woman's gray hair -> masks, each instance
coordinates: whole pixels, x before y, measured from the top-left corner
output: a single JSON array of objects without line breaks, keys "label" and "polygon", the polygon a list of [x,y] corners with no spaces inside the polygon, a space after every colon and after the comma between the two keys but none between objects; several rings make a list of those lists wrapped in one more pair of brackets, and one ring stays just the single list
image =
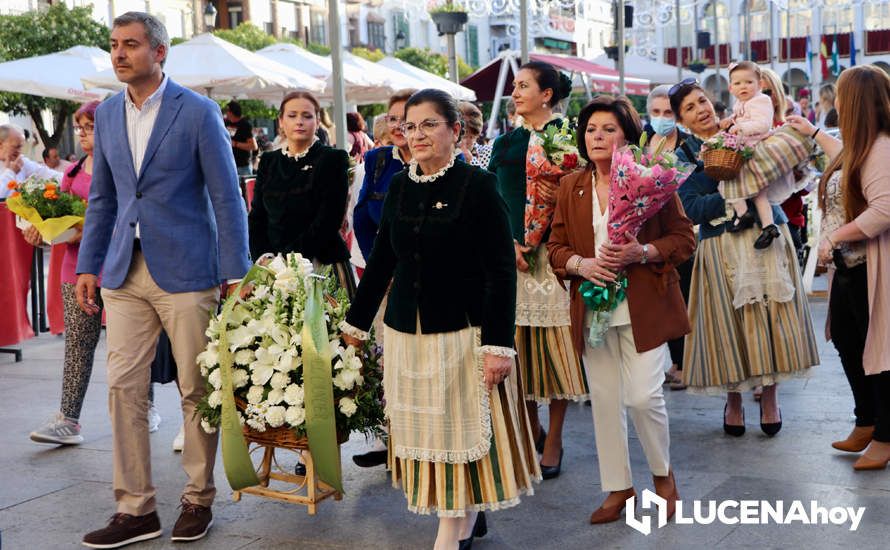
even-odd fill
[{"label": "woman's gray hair", "polygon": [[671,89],[671,85],[667,84],[664,84],[657,86],[651,90],[647,97],[646,104],[646,108],[647,114],[651,110],[652,104],[654,100],[662,97],[666,99],[670,100],[669,95],[669,90]]},{"label": "woman's gray hair", "polygon": [[[170,45],[170,41],[168,33],[163,23],[157,18],[150,14],[142,12],[131,11],[123,14],[115,18],[113,22],[113,27],[125,26],[135,23],[139,23],[143,25],[151,48],[155,49],[163,45],[169,53]],[[166,57],[161,63],[162,67],[166,61]]]},{"label": "woman's gray hair", "polygon": [[24,132],[22,128],[14,124],[9,123],[0,125],[0,143],[5,142],[9,138],[10,134],[16,134],[24,137]]}]

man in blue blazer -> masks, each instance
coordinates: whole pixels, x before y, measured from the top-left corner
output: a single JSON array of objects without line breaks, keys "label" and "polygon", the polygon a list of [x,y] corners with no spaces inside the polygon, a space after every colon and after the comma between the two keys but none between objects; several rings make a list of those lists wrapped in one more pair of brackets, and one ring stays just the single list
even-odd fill
[{"label": "man in blue blazer", "polygon": [[131,11],[114,20],[110,43],[112,62],[118,79],[127,84],[127,89],[104,102],[97,110],[92,184],[78,263],[77,300],[83,310],[97,314],[97,276],[102,272],[102,293],[107,319],[109,409],[113,435],[114,491],[118,510],[107,527],[85,535],[83,545],[96,548],[112,548],[161,536],[151,477],[146,398],[152,360],[161,326],[169,335],[177,367],[185,434],[182,462],[188,478],[181,500],[182,512],[171,534],[174,541],[200,540],[212,525],[211,505],[215,495],[213,473],[218,436],[204,433],[194,409],[206,391],[195,357],[207,346],[205,331],[218,303],[220,283],[243,277],[250,266],[245,207],[240,195],[234,159],[218,105],[182,87],[164,75],[162,67],[170,45],[165,27],[151,15]]}]

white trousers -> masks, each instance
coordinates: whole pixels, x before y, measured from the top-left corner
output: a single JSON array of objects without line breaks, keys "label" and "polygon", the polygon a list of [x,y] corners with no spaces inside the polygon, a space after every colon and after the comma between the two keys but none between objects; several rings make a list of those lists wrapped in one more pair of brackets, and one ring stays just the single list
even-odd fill
[{"label": "white trousers", "polygon": [[604,343],[598,347],[585,346],[583,360],[589,385],[602,489],[609,492],[628,489],[633,486],[629,456],[626,409],[629,411],[652,474],[658,476],[667,476],[670,464],[669,449],[669,424],[662,388],[665,370],[671,363],[668,345],[664,344],[643,354],[636,351],[631,324],[610,328],[606,334]]}]

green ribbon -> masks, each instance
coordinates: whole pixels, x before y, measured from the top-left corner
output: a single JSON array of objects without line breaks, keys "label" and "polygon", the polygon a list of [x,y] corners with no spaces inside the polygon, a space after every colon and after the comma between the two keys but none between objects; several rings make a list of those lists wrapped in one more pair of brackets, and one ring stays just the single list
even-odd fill
[{"label": "green ribbon", "polygon": [[595,312],[610,311],[614,311],[620,303],[626,299],[627,279],[626,275],[622,274],[615,282],[609,283],[605,286],[599,286],[590,281],[585,281],[580,285],[579,290],[583,300],[588,309]]},{"label": "green ribbon", "polygon": [[238,300],[242,287],[267,271],[262,266],[254,265],[238,285],[235,292],[225,301],[219,320],[219,335],[218,350],[221,378],[221,437],[222,455],[226,476],[232,489],[238,490],[260,484],[250,456],[236,409],[232,376],[233,355],[228,348],[228,319]]},{"label": "green ribbon", "polygon": [[303,371],[306,418],[306,429],[310,450],[318,477],[339,492],[343,493],[339,448],[336,428],[332,376],[332,358],[324,316],[323,279],[312,276],[308,285],[307,296],[302,333]]}]

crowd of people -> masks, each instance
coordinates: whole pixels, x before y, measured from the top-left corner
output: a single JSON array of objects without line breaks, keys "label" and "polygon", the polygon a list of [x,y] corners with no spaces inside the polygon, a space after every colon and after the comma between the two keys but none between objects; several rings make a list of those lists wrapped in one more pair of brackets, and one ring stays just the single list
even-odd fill
[{"label": "crowd of people", "polygon": [[[0,158],[4,182],[36,173],[62,179],[62,188],[90,200],[85,225],[70,244],[62,267],[66,341],[61,410],[34,440],[67,444],[80,442],[80,413],[100,332],[100,311],[107,315],[108,377],[116,511],[108,525],[83,537],[86,547],[113,548],[161,536],[150,470],[149,419],[152,364],[164,363],[157,343],[166,339],[181,398],[186,482],[172,541],[201,539],[211,527],[217,435],[204,432],[194,411],[206,387],[194,360],[205,345],[209,314],[263,253],[299,252],[318,265],[329,265],[352,301],[341,338],[359,347],[374,326],[384,350],[388,437],[374,451],[353,458],[361,466],[386,464],[412,512],[439,516],[435,549],[468,548],[488,530],[484,512],[507,509],[534,492],[534,483],[562,475],[563,425],[569,401],[591,401],[601,489],[607,494],[589,518],[592,525],[619,520],[628,498],[636,494],[630,467],[627,413],[636,429],[657,492],[672,517],[680,493],[670,450],[670,425],[663,387],[726,396],[721,422],[727,435],[739,437],[747,431],[742,392],[760,392],[759,427],[770,437],[782,430],[778,384],[818,366],[817,342],[797,260],[805,220],[779,203],[801,196],[809,157],[778,175],[794,187],[788,197],[767,199],[764,186],[732,191],[705,173],[700,157],[702,143],[722,131],[756,134],[756,151],[784,151],[792,139],[810,153],[816,145],[830,160],[816,188],[823,217],[817,251],[819,262],[832,267],[829,328],[852,390],[856,423],[848,437],[831,444],[841,451],[862,452],[855,470],[884,468],[890,460],[890,374],[881,359],[889,352],[890,177],[880,164],[890,152],[890,76],[871,65],[847,69],[834,87],[821,89],[818,115],[805,95],[791,101],[775,73],[748,63],[729,69],[736,106],[724,123],[706,91],[695,78],[653,89],[647,99],[645,124],[628,98],[600,95],[583,107],[576,122],[578,152],[585,165],[560,177],[528,175],[528,157],[535,134],[562,123],[561,106],[572,90],[568,79],[548,63],[528,62],[513,76],[513,129],[485,144],[482,111],[439,90],[403,90],[391,96],[385,113],[373,121],[373,141],[359,113],[347,117],[348,143],[333,149],[319,102],[310,92],[289,92],[278,107],[278,149],[250,126],[237,102],[230,102],[223,117],[217,104],[180,86],[162,73],[170,41],[162,24],[149,14],[130,12],[115,19],[110,42],[113,67],[127,91],[81,108],[74,117],[84,157],[65,169],[50,152],[45,167],[21,156],[22,133],[0,125]],[[648,134],[650,150],[670,150],[695,169],[667,204],[626,244],[613,244],[607,237],[613,151]],[[600,346],[585,338],[592,321],[578,290],[584,281],[602,285],[627,274],[627,296],[613,313]],[[542,200],[554,208],[539,246],[527,242],[523,222],[534,178]],[[252,202],[245,208],[238,177],[256,172]],[[843,143],[825,131],[836,117]],[[41,237],[31,229],[22,236],[36,247]],[[546,430],[538,414],[541,404],[548,409]]]}]

